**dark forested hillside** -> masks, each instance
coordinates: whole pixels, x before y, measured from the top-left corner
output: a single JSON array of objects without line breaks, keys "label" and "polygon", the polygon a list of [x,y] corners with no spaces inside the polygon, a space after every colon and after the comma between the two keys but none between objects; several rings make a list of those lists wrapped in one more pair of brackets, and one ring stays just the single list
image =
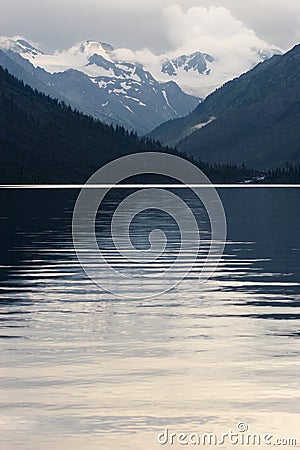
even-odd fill
[{"label": "dark forested hillside", "polygon": [[259,169],[272,169],[276,167],[284,167],[288,165],[299,165],[300,159],[300,44],[282,56],[278,55],[260,64],[251,71],[228,83],[212,94],[187,117],[166,123],[151,133],[152,137],[170,145],[177,145],[180,150],[210,163],[238,164]]},{"label": "dark forested hillside", "polygon": [[[95,119],[73,110],[65,104],[51,98],[32,89],[0,67],[0,184],[28,184],[47,183],[68,184],[72,183],[79,184],[85,183],[90,176],[103,165],[114,159],[133,152],[158,151],[170,152],[187,158],[201,168],[213,182],[220,183],[261,182],[300,182],[300,171],[298,166],[288,166],[283,170],[277,170],[272,172],[262,172],[241,166],[226,164],[212,165],[202,162],[197,158],[190,157],[172,148],[164,147],[152,139],[145,139],[137,137],[136,133],[126,131],[123,127],[106,125]],[[145,181],[139,178],[138,182]]]},{"label": "dark forested hillside", "polygon": [[94,171],[107,162],[123,155],[135,152],[161,150],[161,145],[148,139],[140,140],[134,132],[129,133],[122,127],[115,127],[107,125],[73,110],[67,105],[35,91],[11,75],[0,66],[0,184],[29,183],[83,183]]},{"label": "dark forested hillside", "polygon": [[[94,117],[107,124],[121,125],[130,130],[136,130],[139,135],[143,135],[162,123],[171,118],[184,116],[193,110],[199,102],[199,98],[187,94],[172,80],[165,83],[160,83],[139,64],[127,63],[121,64],[111,61],[110,52],[112,48],[108,51],[106,60],[103,56],[95,54],[88,56],[92,48],[96,51],[107,53],[101,43],[87,41],[78,46],[77,50],[82,58],[86,58],[85,70],[89,71],[88,67],[93,67],[94,77],[77,68],[62,68],[57,72],[51,73],[33,63],[33,59],[27,60],[24,54],[39,53],[39,49],[34,49],[23,40],[16,40],[11,49],[0,48],[0,65],[13,75],[22,80],[32,88],[65,102],[83,113]],[[97,73],[102,75],[96,76]]]}]

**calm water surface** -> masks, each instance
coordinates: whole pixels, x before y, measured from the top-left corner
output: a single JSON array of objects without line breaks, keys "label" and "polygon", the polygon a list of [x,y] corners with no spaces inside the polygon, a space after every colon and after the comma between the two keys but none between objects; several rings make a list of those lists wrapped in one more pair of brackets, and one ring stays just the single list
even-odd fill
[{"label": "calm water surface", "polygon": [[[167,293],[149,300],[130,300],[130,284],[123,286],[128,298],[121,299],[102,291],[88,279],[78,262],[72,245],[71,224],[72,212],[78,191],[68,190],[0,190],[0,347],[1,351],[0,450],[152,450],[164,448],[157,443],[157,435],[166,428],[175,433],[207,432],[222,433],[234,430],[239,422],[247,423],[251,432],[269,433],[279,438],[297,438],[300,449],[299,423],[300,249],[300,194],[298,189],[226,189],[220,190],[228,222],[228,241],[221,265],[204,287],[199,287],[197,265],[186,280]],[[133,236],[137,246],[147,245],[147,233],[162,223],[169,237],[168,259],[178,250],[178,231],[171,219],[153,212],[133,223]],[[106,200],[98,226],[98,236],[112,260],[115,253],[108,235],[110,214],[119,201],[120,192],[116,192]],[[205,239],[210,231],[203,209],[195,204],[194,208]],[[192,206],[195,199],[188,193],[181,193]],[[125,265],[122,270],[133,270]]]}]

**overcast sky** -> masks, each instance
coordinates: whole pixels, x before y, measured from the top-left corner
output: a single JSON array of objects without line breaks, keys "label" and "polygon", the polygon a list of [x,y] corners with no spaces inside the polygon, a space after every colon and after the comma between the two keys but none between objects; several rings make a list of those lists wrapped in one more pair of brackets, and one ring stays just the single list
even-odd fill
[{"label": "overcast sky", "polygon": [[[20,35],[40,44],[43,50],[62,49],[82,40],[91,39],[107,42],[117,47],[125,47],[135,49],[148,48],[155,53],[163,53],[181,47],[181,42],[205,42],[214,38],[222,39],[222,34],[237,36],[255,35],[261,40],[269,44],[286,50],[300,41],[300,0],[109,0],[1,0],[0,35],[12,36]],[[205,47],[198,50],[205,51]]]}]

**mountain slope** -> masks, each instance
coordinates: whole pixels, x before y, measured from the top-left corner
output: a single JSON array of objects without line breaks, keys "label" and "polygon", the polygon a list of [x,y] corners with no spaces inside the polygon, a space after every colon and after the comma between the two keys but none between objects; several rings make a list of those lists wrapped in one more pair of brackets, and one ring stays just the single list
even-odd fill
[{"label": "mountain slope", "polygon": [[187,117],[166,123],[151,133],[152,137],[170,145],[178,144],[179,149],[210,163],[242,164],[259,169],[264,168],[272,168],[281,166],[288,162],[297,165],[300,160],[300,44],[282,56],[274,56],[269,60],[256,66],[253,70],[228,83],[211,95]]},{"label": "mountain slope", "polygon": [[129,129],[136,129],[140,135],[147,133],[166,121],[188,115],[199,103],[199,98],[203,99],[221,85],[253,67],[260,62],[281,51],[269,47],[265,42],[256,41],[262,46],[239,49],[238,55],[233,51],[230,55],[221,51],[211,54],[197,50],[192,53],[184,53],[180,50],[156,56],[148,50],[134,52],[129,49],[115,48],[108,44],[96,41],[85,41],[75,45],[69,49],[46,54],[24,39],[0,37],[0,48],[15,64],[2,61],[2,65],[19,78],[23,79],[33,87],[70,104],[74,107],[107,123],[120,124]]},{"label": "mountain slope", "polygon": [[210,54],[197,51],[190,53],[165,55],[158,57],[158,61],[155,61],[155,57],[152,57],[150,62],[145,61],[145,67],[158,81],[165,82],[171,80],[175,81],[183,90],[183,91],[201,98],[205,98],[219,87],[238,76],[248,71],[254,67],[259,63],[271,58],[274,54],[283,54],[280,49],[251,47],[247,49],[247,57],[241,55],[230,54],[219,51],[218,55],[214,53]]},{"label": "mountain slope", "polygon": [[[73,110],[64,104],[32,89],[0,67],[0,184],[34,184],[38,183],[53,184],[67,184],[71,183],[82,184],[100,167],[113,159],[136,152],[161,151],[179,154],[173,149],[163,148],[160,143],[144,138],[138,138],[134,132],[130,133],[120,126],[115,127],[106,125],[91,117],[86,116]],[[235,183],[247,181],[282,182],[299,183],[300,172],[299,167],[290,167],[288,171],[260,172],[232,166],[210,166],[200,161],[195,161],[214,183]],[[152,176],[146,182],[163,181]],[[138,178],[138,182],[145,181]]]},{"label": "mountain slope", "polygon": [[107,162],[123,155],[135,152],[161,150],[161,145],[138,139],[134,133],[130,134],[120,127],[116,130],[111,126],[103,124],[90,117],[73,111],[67,106],[42,94],[35,92],[0,67],[0,184],[39,183],[83,183],[101,166]]},{"label": "mountain slope", "polygon": [[[152,130],[161,123],[176,117],[184,116],[193,110],[199,102],[199,98],[184,93],[174,81],[160,83],[140,64],[129,62],[120,61],[112,57],[113,48],[107,44],[91,41],[87,41],[73,47],[63,54],[46,55],[25,41],[19,40],[8,40],[0,42],[2,50],[0,57],[0,63],[14,75],[22,79],[33,87],[68,103],[83,112],[108,123],[124,125],[127,129],[134,129],[140,134],[144,134]],[[4,59],[3,54],[10,59]]]}]

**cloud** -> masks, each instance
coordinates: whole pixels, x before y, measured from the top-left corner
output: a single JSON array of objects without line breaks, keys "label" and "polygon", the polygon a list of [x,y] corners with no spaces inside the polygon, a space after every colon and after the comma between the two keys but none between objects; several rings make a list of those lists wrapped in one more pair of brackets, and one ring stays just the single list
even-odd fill
[{"label": "cloud", "polygon": [[[166,33],[168,37],[171,50],[159,55],[152,52],[148,49],[133,51],[124,48],[115,50],[115,56],[120,59],[128,60],[142,63],[159,79],[164,80],[164,76],[161,72],[162,61],[167,57],[171,59],[184,54],[188,55],[196,51],[212,55],[215,59],[209,77],[200,77],[195,73],[185,75],[183,82],[190,78],[187,84],[194,86],[192,91],[189,87],[189,92],[205,95],[216,87],[250,69],[260,61],[256,50],[266,50],[276,47],[261,39],[256,35],[255,31],[247,26],[233,15],[228,9],[221,6],[215,7],[192,6],[184,10],[178,5],[170,5],[164,8],[164,14],[166,26]],[[175,80],[180,83],[178,76]]]},{"label": "cloud", "polygon": [[269,50],[277,47],[272,44],[266,42],[258,37],[254,30],[244,24],[242,20],[238,19],[226,8],[222,6],[193,6],[184,11],[179,5],[173,5],[164,9],[165,16],[167,25],[168,35],[174,49],[173,51],[169,52],[168,56],[173,57],[180,54],[190,54],[196,51],[211,54],[215,59],[210,75],[207,79],[199,80],[199,85],[194,87],[205,95],[219,85],[247,71],[257,64],[260,60],[256,50]]},{"label": "cloud", "polygon": [[244,23],[233,16],[229,10],[223,7],[191,7],[185,12],[177,5],[165,8],[164,12],[168,26],[168,35],[176,52],[181,51],[184,53],[198,50],[219,56],[223,55],[225,51],[232,52],[240,52],[251,47],[270,47],[267,43],[257,37],[253,30],[244,25]]},{"label": "cloud", "polygon": [[[28,39],[24,38],[24,36],[19,35],[16,35],[12,36],[0,36],[0,43],[3,48],[9,48],[9,42],[11,41],[24,40],[28,42],[29,42]],[[30,43],[34,48],[39,49],[40,49],[41,44],[40,43],[36,41],[30,40]]]},{"label": "cloud", "polygon": [[135,51],[127,48],[117,48],[113,53],[115,59],[122,61],[129,61],[143,64],[147,66],[152,66],[159,63],[161,58],[164,58],[164,55],[157,55],[147,48],[140,49]]},{"label": "cloud", "polygon": [[[161,71],[162,61],[167,57],[171,59],[183,54],[190,54],[197,51],[211,54],[215,59],[209,77],[199,77],[196,72],[188,74],[191,78],[186,85],[181,84],[184,89],[194,83],[194,92],[205,95],[219,85],[252,68],[260,60],[255,49],[280,48],[278,40],[271,38],[284,30],[286,36],[291,35],[298,26],[289,31],[289,23],[300,23],[300,0],[288,0],[280,7],[284,24],[278,24],[278,29],[266,39],[263,33],[256,32],[258,24],[265,24],[259,28],[267,32],[274,20],[278,20],[278,12],[272,12],[271,0],[253,0],[245,3],[240,0],[200,0],[188,0],[116,0],[109,2],[102,0],[86,0],[83,7],[83,0],[61,0],[61,10],[66,12],[68,7],[68,21],[66,25],[64,14],[57,14],[57,8],[50,8],[50,2],[45,0],[43,4],[43,20],[38,20],[39,8],[35,9],[35,27],[32,27],[31,20],[25,20],[22,13],[22,26],[26,24],[36,31],[35,35],[24,33],[30,39],[36,40],[41,34],[42,27],[44,36],[50,32],[52,38],[64,44],[53,48],[66,48],[81,40],[91,39],[112,43],[116,48],[115,57],[120,60],[139,62],[145,65],[159,80],[166,81],[166,77]],[[51,22],[51,14],[55,14],[55,33],[47,28],[46,22]],[[18,2],[21,0],[1,0],[5,2]],[[180,84],[180,75],[175,80]],[[80,23],[80,26],[73,26],[74,23]],[[185,81],[187,75],[183,72]],[[51,0],[57,4],[58,0]],[[26,14],[30,12],[27,7]],[[38,0],[32,0],[35,4]],[[49,11],[45,11],[46,5]]]},{"label": "cloud", "polygon": [[[176,33],[182,37],[181,25],[170,31],[171,21],[175,24],[180,17],[185,20],[185,24],[192,23],[193,15],[203,20],[203,16],[207,16],[207,25],[209,16],[219,20],[221,16],[220,6],[231,13],[232,17],[237,18],[245,25],[241,28],[254,29],[257,36],[263,40],[284,48],[286,50],[300,40],[300,4],[299,0],[145,0],[80,0],[1,0],[0,30],[2,34],[10,35],[21,34],[32,40],[43,42],[43,50],[63,49],[81,40],[92,39],[109,42],[117,46],[124,46],[136,49],[145,47],[150,48],[155,52],[169,51],[176,40]],[[212,30],[217,31],[224,25],[220,21],[212,24]],[[208,16],[205,12],[199,16],[199,11],[202,7],[210,12]],[[225,24],[229,25],[228,17],[224,11]],[[185,30],[189,35],[190,31],[186,26]]]},{"label": "cloud", "polygon": [[300,41],[300,4],[299,0],[253,0],[249,1],[233,0],[201,0],[202,6],[209,6],[212,4],[216,6],[223,6],[230,10],[234,16],[239,18],[251,28],[255,29],[257,35],[268,42],[272,42],[281,47],[287,50]]},{"label": "cloud", "polygon": [[[216,58],[221,59],[226,55],[233,64],[234,59],[245,58],[253,58],[252,48],[265,49],[276,47],[271,42],[271,45],[258,37],[253,29],[249,28],[240,20],[233,16],[229,10],[223,7],[193,7],[189,8],[185,11],[178,5],[173,5],[165,8],[164,13],[166,25],[166,33],[172,50],[163,53],[171,57],[181,54],[189,54],[196,51],[199,51],[212,54]],[[115,52],[118,57],[135,61],[143,61],[153,62],[156,56],[149,50],[145,48],[137,51],[132,51],[123,47]]]}]

